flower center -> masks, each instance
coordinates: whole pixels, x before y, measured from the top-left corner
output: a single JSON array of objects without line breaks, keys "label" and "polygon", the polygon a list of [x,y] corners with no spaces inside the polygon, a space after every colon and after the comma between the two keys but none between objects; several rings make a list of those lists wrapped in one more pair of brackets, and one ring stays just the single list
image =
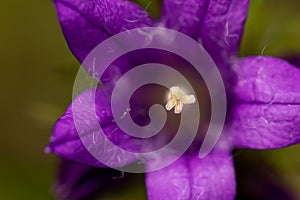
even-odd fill
[{"label": "flower center", "polygon": [[168,101],[165,107],[169,112],[174,106],[174,113],[177,114],[181,113],[181,112],[183,108],[183,104],[191,104],[196,102],[196,100],[194,95],[185,95],[183,91],[177,86],[175,86],[170,88],[170,91],[168,95]]}]

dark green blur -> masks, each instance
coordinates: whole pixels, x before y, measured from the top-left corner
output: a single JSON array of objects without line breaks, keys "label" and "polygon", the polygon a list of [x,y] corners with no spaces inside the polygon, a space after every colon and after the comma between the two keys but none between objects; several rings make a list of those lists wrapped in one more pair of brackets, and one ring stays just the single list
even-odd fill
[{"label": "dark green blur", "polygon": [[[57,157],[53,155],[45,155],[43,151],[51,134],[52,127],[57,118],[62,114],[71,101],[73,83],[79,64],[69,51],[60,29],[53,4],[50,0],[17,0],[19,1],[1,1],[0,16],[0,41],[1,75],[1,93],[0,102],[1,120],[0,150],[1,154],[0,171],[0,199],[9,200],[27,199],[40,200],[54,199],[51,190],[51,185],[55,179],[56,168],[58,161]],[[300,0],[252,0],[249,18],[247,23],[245,35],[241,49],[241,55],[272,55],[276,56],[293,55],[300,55]],[[300,145],[283,149],[268,151],[237,151],[234,155],[237,160],[250,159],[254,168],[265,168],[258,161],[263,160],[274,168],[276,179],[283,187],[289,190],[300,199],[300,162],[299,155]],[[144,184],[142,178],[138,178],[127,188],[114,188],[106,194],[104,199],[140,199],[145,198]],[[157,18],[159,14],[157,7],[161,6],[157,1],[145,1],[140,4],[144,7],[148,6],[148,10]]]}]

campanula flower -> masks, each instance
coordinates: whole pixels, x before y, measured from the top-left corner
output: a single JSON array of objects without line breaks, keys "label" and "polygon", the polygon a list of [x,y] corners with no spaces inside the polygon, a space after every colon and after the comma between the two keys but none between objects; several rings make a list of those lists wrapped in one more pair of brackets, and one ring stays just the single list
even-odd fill
[{"label": "campanula flower", "polygon": [[[215,149],[205,158],[198,158],[198,152],[192,148],[172,164],[158,171],[147,173],[145,180],[149,199],[235,199],[236,185],[234,167],[231,152],[233,148],[267,149],[280,148],[298,143],[300,139],[300,70],[282,59],[265,56],[254,56],[243,58],[238,58],[238,53],[248,9],[249,0],[164,0],[160,20],[155,20],[150,17],[147,12],[134,3],[126,0],[54,0],[61,26],[70,49],[80,62],[100,43],[111,36],[123,31],[146,26],[157,26],[169,28],[184,33],[202,44],[217,65],[225,82],[229,105],[229,110],[223,137]],[[112,79],[120,75],[111,71],[102,78],[103,86],[85,91],[79,95],[55,125],[48,150],[68,160],[96,167],[105,167],[86,150],[79,137],[74,123],[72,105],[80,105],[80,112],[82,120],[79,126],[85,130],[86,136],[91,138],[95,131],[95,123],[99,122],[103,128],[108,138],[120,147],[135,150],[135,140],[118,129],[116,124],[112,123],[112,112],[110,106]],[[168,109],[175,107],[175,112],[184,109],[183,103],[173,96],[168,105]],[[94,102],[88,102],[88,97],[96,90],[96,108],[97,116],[90,115],[90,109]],[[113,157],[114,153],[104,145],[99,147],[102,156]],[[139,62],[128,59],[132,56],[114,63],[116,69],[126,66],[128,62]],[[120,166],[128,164],[116,161],[116,165]],[[195,99],[188,99],[187,103],[193,103]],[[140,115],[136,115],[138,122]]]}]

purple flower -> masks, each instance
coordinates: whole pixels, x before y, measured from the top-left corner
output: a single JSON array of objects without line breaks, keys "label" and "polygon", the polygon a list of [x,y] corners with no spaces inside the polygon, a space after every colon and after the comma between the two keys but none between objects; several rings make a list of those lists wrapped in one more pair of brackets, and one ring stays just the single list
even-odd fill
[{"label": "purple flower", "polygon": [[[164,26],[184,33],[201,43],[218,65],[226,84],[230,105],[230,109],[224,134],[219,145],[209,155],[202,159],[198,158],[197,151],[191,149],[175,162],[169,166],[160,170],[146,174],[146,186],[149,199],[234,199],[236,187],[234,167],[231,152],[232,148],[240,148],[263,149],[280,148],[300,142],[300,70],[287,62],[277,58],[261,56],[238,58],[238,52],[248,8],[248,0],[164,0],[163,5],[161,19],[157,21],[153,20],[146,12],[133,3],[125,0],[116,0],[112,1],[102,0],[55,0],[56,6],[63,31],[69,46],[74,55],[82,62],[92,49],[105,39],[122,31],[145,26]],[[85,91],[73,101],[72,105],[84,102],[80,107],[82,122],[79,126],[85,130],[87,137],[93,137],[95,118],[99,121],[109,139],[121,147],[134,148],[135,140],[116,128],[116,124],[112,123],[112,114],[110,106],[111,88],[110,80],[118,74],[111,73],[103,81],[104,85],[98,88]],[[48,150],[60,156],[65,159],[97,167],[106,167],[90,154],[83,145],[76,130],[72,113],[72,106],[70,106],[65,113],[56,123]],[[96,91],[96,107],[97,117],[89,115],[92,103],[86,101],[92,91]],[[112,157],[113,152],[100,145],[102,156]],[[125,65],[125,59],[114,65]],[[231,148],[223,148],[221,143],[225,143]],[[116,165],[121,166],[127,164],[116,161]]]}]

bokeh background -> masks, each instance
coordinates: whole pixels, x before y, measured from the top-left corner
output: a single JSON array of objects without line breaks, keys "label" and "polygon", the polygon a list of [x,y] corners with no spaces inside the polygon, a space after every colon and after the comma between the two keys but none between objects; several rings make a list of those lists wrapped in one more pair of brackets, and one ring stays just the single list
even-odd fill
[{"label": "bokeh background", "polygon": [[[43,150],[47,143],[50,136],[52,127],[57,118],[62,114],[71,101],[72,89],[73,84],[79,64],[69,51],[59,26],[53,3],[49,0],[19,0],[17,1],[2,1],[0,8],[0,26],[1,89],[0,106],[1,115],[0,164],[0,199],[10,200],[21,199],[55,199],[52,190],[52,185],[56,176],[57,165],[59,160],[56,156],[44,154]],[[300,144],[279,150],[259,151],[238,150],[234,152],[237,173],[238,187],[238,194],[237,199],[267,199],[268,194],[279,192],[283,195],[289,194],[292,199],[300,199]],[[251,7],[241,50],[241,55],[270,55],[284,57],[300,56],[300,0],[251,0]],[[132,177],[132,183],[110,189],[97,199],[146,199],[146,195],[142,175]],[[159,1],[153,1],[148,9],[151,14],[157,17],[158,13]],[[139,1],[144,8],[150,0]]]}]

